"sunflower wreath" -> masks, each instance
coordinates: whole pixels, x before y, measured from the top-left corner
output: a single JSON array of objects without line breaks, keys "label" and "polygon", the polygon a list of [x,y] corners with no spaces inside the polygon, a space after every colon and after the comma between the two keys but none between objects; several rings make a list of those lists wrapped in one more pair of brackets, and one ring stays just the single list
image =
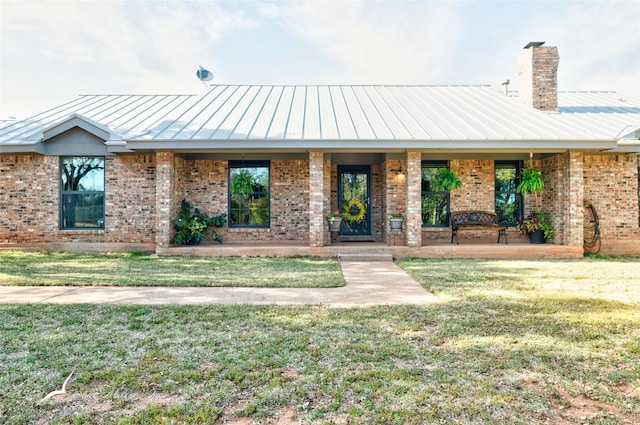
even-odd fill
[{"label": "sunflower wreath", "polygon": [[346,203],[343,207],[345,211],[342,215],[344,219],[350,222],[354,223],[358,223],[363,221],[366,213],[366,209],[363,203],[357,199],[353,198]]}]

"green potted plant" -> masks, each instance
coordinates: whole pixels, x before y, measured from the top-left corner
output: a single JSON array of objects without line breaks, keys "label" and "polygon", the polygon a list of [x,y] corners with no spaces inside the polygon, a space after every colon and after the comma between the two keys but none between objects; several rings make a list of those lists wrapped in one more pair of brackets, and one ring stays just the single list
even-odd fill
[{"label": "green potted plant", "polygon": [[398,231],[402,229],[402,225],[403,219],[402,210],[395,210],[397,211],[389,214],[390,223],[390,227],[391,231]]},{"label": "green potted plant", "polygon": [[[447,168],[440,168],[437,172],[436,178],[433,182],[433,190],[438,191],[449,191],[456,190],[461,188],[461,181],[454,170],[451,170]],[[433,216],[436,216],[435,210]],[[449,221],[449,217],[447,217],[447,222]]]},{"label": "green potted plant", "polygon": [[329,228],[331,232],[339,232],[342,221],[342,215],[339,210],[335,210],[327,215],[327,221],[329,225]]},{"label": "green potted plant", "polygon": [[208,216],[200,212],[198,208],[195,208],[192,214],[192,208],[190,203],[186,199],[182,199],[181,208],[177,218],[173,220],[173,225],[175,233],[170,243],[186,245],[195,245],[199,244],[206,234],[207,230],[211,229],[211,238],[219,243],[223,242],[213,227],[222,227],[226,221],[226,214],[222,214],[217,216]]},{"label": "green potted plant", "polygon": [[525,196],[533,194],[535,202],[535,210],[524,218],[520,220],[520,231],[524,234],[528,235],[531,243],[544,243],[544,241],[553,237],[553,230],[550,225],[546,216],[542,210],[541,205],[541,197],[545,186],[541,171],[536,170],[532,168],[525,168],[521,170],[520,182],[515,191]]},{"label": "green potted plant", "polygon": [[531,243],[542,243],[553,238],[553,229],[549,223],[545,213],[540,210],[538,211],[533,211],[527,216],[519,221],[519,226],[521,233],[528,236]]}]

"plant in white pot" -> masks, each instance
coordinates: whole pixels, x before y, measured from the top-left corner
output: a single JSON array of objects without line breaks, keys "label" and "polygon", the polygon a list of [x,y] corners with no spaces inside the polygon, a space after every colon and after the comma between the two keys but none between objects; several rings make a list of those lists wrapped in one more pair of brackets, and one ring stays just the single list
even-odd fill
[{"label": "plant in white pot", "polygon": [[342,215],[339,210],[336,210],[332,212],[327,216],[327,221],[329,225],[329,228],[331,232],[338,232],[340,229],[342,221]]},{"label": "plant in white pot", "polygon": [[390,223],[390,227],[391,231],[398,231],[402,229],[402,225],[403,219],[402,210],[396,210],[396,212],[392,213],[389,214]]}]

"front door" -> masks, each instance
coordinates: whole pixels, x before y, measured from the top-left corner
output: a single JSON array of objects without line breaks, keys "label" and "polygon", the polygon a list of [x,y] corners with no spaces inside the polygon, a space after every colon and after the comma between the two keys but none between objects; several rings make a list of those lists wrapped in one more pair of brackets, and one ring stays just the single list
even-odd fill
[{"label": "front door", "polygon": [[348,166],[338,166],[338,205],[343,217],[340,234],[344,236],[371,236],[371,214],[370,191],[370,168],[368,165]]}]

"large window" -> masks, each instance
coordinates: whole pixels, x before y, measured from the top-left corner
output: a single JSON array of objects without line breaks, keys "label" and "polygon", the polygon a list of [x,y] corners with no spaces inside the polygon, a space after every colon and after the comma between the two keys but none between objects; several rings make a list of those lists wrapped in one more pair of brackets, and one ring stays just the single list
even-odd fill
[{"label": "large window", "polygon": [[516,192],[520,170],[520,163],[517,161],[508,162],[504,161],[495,161],[495,210],[498,216],[499,222],[507,226],[516,226],[518,223],[518,217],[522,217],[522,196]]},{"label": "large window", "polygon": [[270,217],[270,194],[269,161],[229,161],[229,227],[269,227]]},{"label": "large window", "polygon": [[61,190],[60,201],[60,229],[81,229],[104,228],[104,211],[105,161],[104,157],[61,157],[60,166],[60,184]]},{"label": "large window", "polygon": [[422,185],[421,204],[422,222],[424,227],[448,227],[449,201],[449,191],[439,191],[435,190],[434,185],[439,169],[444,168],[448,168],[448,163],[445,161],[423,161],[422,166]]}]

